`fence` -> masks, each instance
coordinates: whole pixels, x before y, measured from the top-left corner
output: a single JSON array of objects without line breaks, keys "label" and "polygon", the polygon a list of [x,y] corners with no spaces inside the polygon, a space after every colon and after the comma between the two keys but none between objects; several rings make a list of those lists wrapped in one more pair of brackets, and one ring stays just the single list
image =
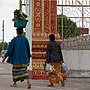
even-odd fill
[{"label": "fence", "polygon": [[88,36],[80,36],[73,38],[65,39],[62,44],[62,49],[67,50],[90,50],[90,35],[86,35]]}]

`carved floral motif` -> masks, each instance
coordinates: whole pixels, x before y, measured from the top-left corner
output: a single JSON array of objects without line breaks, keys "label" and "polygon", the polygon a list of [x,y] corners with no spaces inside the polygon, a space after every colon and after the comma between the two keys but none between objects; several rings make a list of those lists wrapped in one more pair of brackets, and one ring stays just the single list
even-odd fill
[{"label": "carved floral motif", "polygon": [[50,1],[49,0],[45,0],[44,3],[44,26],[45,32],[47,32],[48,34],[50,25],[49,20],[50,15],[49,11],[50,13],[49,7]]},{"label": "carved floral motif", "polygon": [[51,31],[52,33],[56,33],[57,32],[56,29],[57,31],[56,26],[57,28],[56,23],[57,23],[56,18],[57,6],[57,0],[51,0]]},{"label": "carved floral motif", "polygon": [[34,32],[41,32],[42,30],[42,0],[34,0]]}]

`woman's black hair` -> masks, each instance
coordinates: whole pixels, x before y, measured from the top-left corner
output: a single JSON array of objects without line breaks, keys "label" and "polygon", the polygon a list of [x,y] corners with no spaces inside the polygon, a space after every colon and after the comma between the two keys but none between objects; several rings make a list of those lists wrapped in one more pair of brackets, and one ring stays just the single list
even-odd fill
[{"label": "woman's black hair", "polygon": [[15,30],[19,33],[17,34],[22,34],[23,32],[23,28],[21,27],[20,27]]},{"label": "woman's black hair", "polygon": [[50,41],[54,41],[55,39],[55,35],[53,34],[51,34],[49,35]]}]

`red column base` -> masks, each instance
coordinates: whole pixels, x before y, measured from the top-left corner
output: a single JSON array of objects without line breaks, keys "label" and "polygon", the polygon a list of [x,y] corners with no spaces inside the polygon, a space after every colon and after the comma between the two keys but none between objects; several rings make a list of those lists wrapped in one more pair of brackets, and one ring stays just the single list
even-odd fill
[{"label": "red column base", "polygon": [[42,72],[42,74],[38,71],[34,72],[36,71],[27,70],[29,74],[30,78],[39,80],[40,79],[44,80],[48,80],[48,77],[46,72]]}]

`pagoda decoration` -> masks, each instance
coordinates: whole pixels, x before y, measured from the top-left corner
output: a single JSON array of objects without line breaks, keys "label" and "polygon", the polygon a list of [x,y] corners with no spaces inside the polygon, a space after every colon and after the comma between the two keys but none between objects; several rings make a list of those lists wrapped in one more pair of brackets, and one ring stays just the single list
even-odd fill
[{"label": "pagoda decoration", "polygon": [[32,15],[33,13],[32,17],[33,21],[32,26],[33,26],[32,35],[32,75],[34,79],[47,79],[47,74],[44,70],[44,66],[43,65],[45,62],[46,50],[47,44],[49,40],[49,34],[53,33],[54,35],[55,33],[56,39],[57,40],[61,41],[60,40],[59,36],[60,37],[57,33],[57,0],[33,0],[33,8],[32,12],[33,10]]}]

